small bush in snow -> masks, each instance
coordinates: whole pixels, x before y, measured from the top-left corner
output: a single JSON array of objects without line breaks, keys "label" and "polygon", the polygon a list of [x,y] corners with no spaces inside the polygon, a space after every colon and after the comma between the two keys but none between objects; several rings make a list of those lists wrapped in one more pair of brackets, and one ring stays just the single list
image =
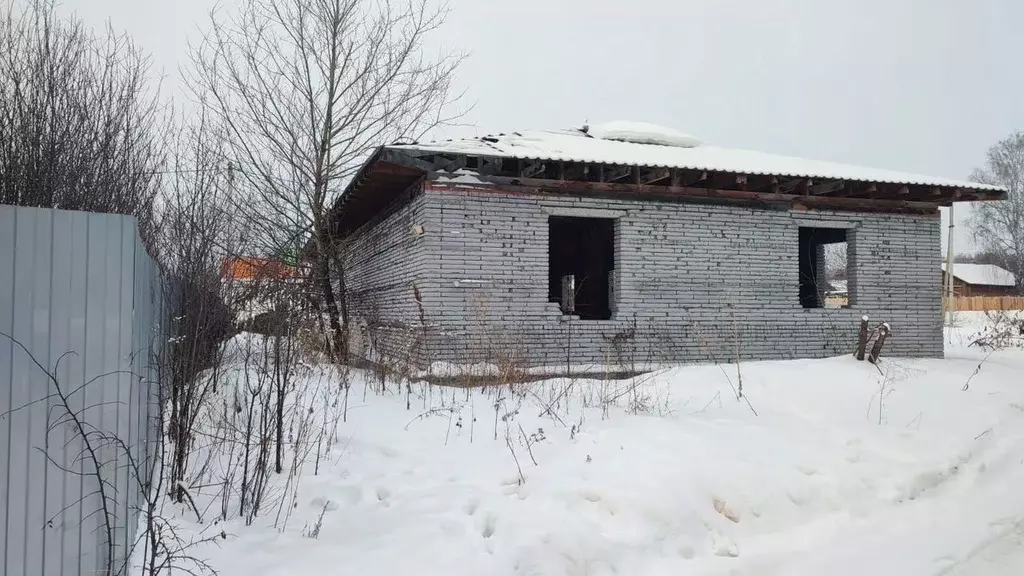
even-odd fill
[{"label": "small bush in snow", "polygon": [[331,502],[328,499],[324,504],[316,521],[312,527],[307,526],[303,531],[304,536],[311,539],[318,539],[325,514]]},{"label": "small bush in snow", "polygon": [[987,350],[999,350],[1011,348],[1024,348],[1024,312],[991,311],[985,313],[989,321],[971,344]]}]

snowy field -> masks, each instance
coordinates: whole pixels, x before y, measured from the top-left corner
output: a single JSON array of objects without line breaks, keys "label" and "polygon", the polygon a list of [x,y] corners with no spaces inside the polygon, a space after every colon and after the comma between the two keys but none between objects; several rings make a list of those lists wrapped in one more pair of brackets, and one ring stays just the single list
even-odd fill
[{"label": "snowy field", "polygon": [[[389,383],[383,395],[374,376],[352,372],[347,412],[335,376],[311,369],[295,395],[287,437],[306,457],[270,480],[264,510],[249,527],[237,516],[237,505],[216,496],[216,487],[192,488],[207,524],[198,526],[189,508],[176,511],[185,531],[226,536],[192,551],[226,576],[358,575],[656,575],[667,574],[889,575],[1024,575],[1024,350],[988,352],[967,345],[985,322],[980,313],[961,313],[958,327],[948,330],[946,360],[884,359],[879,368],[849,357],[814,360],[680,367],[617,382],[562,379],[472,390]],[[225,523],[211,524],[222,506],[235,512]],[[206,465],[214,483],[225,463],[214,460]],[[742,378],[745,401],[733,392]]]}]

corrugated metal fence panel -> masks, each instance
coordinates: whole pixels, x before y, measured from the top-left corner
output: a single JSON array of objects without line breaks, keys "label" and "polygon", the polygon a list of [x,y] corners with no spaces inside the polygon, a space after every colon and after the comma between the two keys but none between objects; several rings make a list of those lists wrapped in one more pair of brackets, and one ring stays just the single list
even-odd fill
[{"label": "corrugated metal fence panel", "polygon": [[[12,368],[12,345],[8,342],[0,342],[0,568],[4,568],[5,560],[8,556],[7,519],[9,515],[9,488],[8,475],[10,459],[11,435],[11,416],[7,415],[11,407],[11,396],[13,391]],[[14,261],[15,215],[13,210],[5,210],[0,206],[0,332],[10,334],[13,330],[13,306],[10,305],[13,300]],[[4,385],[5,380],[10,381],[10,385]]]},{"label": "corrugated metal fence panel", "polygon": [[[159,371],[154,357],[162,348],[164,321],[162,314],[163,292],[158,270],[139,241],[135,219],[123,216],[5,206],[0,206],[0,331],[10,335],[27,348],[31,357],[7,338],[0,338],[0,574],[67,576],[105,574],[111,537],[115,570],[121,569],[133,545],[142,497],[134,468],[138,467],[147,483],[159,430],[155,419]],[[63,408],[47,370],[54,373],[73,411],[93,433],[90,438],[104,483],[101,498],[94,462]],[[109,533],[102,507],[105,501],[111,522]],[[108,438],[122,440],[129,453]]]}]

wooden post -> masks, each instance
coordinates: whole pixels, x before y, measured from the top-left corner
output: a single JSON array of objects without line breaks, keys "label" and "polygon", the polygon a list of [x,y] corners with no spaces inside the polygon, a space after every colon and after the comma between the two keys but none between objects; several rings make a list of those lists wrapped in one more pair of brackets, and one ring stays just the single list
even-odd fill
[{"label": "wooden post", "polygon": [[561,310],[563,314],[570,315],[575,313],[575,286],[574,275],[566,275],[561,278]]},{"label": "wooden post", "polygon": [[865,314],[861,319],[861,323],[858,343],[856,351],[856,358],[859,362],[864,360],[868,336],[868,329],[869,317]]},{"label": "wooden post", "polygon": [[568,316],[566,348],[566,378],[571,378],[571,349],[572,327],[572,319],[575,312],[575,282],[574,275],[566,275],[561,278],[561,284],[562,292],[561,303],[562,313]]},{"label": "wooden post", "polygon": [[890,332],[889,325],[886,323],[881,325],[879,332],[870,352],[869,361],[874,364],[876,363],[886,340]]}]

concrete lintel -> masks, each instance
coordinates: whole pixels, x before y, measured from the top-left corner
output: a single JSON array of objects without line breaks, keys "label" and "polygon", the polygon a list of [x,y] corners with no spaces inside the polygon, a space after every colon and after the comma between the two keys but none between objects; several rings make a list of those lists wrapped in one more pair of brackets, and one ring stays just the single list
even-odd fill
[{"label": "concrete lintel", "polygon": [[588,218],[617,218],[627,215],[627,210],[621,210],[571,207],[541,204],[541,210],[549,215]]},{"label": "concrete lintel", "polygon": [[860,222],[851,221],[816,219],[811,219],[795,215],[791,215],[793,220],[798,226],[805,227],[844,229],[853,229],[860,227]]}]

